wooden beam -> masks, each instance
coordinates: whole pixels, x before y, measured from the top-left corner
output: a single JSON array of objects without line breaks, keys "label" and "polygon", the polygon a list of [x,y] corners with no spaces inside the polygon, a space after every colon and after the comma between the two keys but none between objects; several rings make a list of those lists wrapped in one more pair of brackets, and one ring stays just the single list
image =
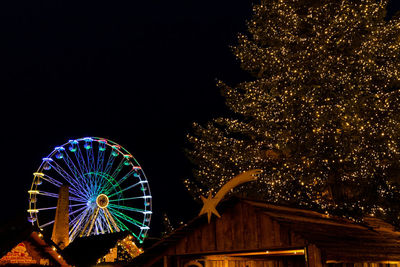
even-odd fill
[{"label": "wooden beam", "polygon": [[274,211],[278,211],[283,212],[281,211],[293,213],[304,214],[308,215],[308,217],[312,216],[316,217],[325,218],[330,218],[330,216],[328,215],[322,214],[318,212],[308,210],[293,208],[283,206],[279,206],[266,203],[262,203],[248,200],[244,200],[244,202],[249,204],[252,206],[270,210]]},{"label": "wooden beam", "polygon": [[368,230],[368,228],[364,226],[352,223],[344,223],[328,219],[316,218],[306,217],[295,215],[283,214],[275,212],[263,211],[263,213],[273,218],[283,219],[294,223],[301,222],[311,223],[323,225],[327,225],[338,226],[346,228],[357,229]]},{"label": "wooden beam", "polygon": [[317,246],[313,244],[309,244],[306,249],[306,251],[307,259],[306,257],[308,267],[323,267],[324,265],[321,253],[321,251]]},{"label": "wooden beam", "polygon": [[176,256],[189,256],[208,255],[226,255],[231,254],[248,253],[257,252],[274,251],[281,250],[279,251],[288,250],[300,250],[304,249],[304,247],[294,246],[287,247],[277,246],[273,246],[269,247],[266,247],[261,249],[253,250],[224,250],[214,251],[200,252],[192,253],[176,254]]}]

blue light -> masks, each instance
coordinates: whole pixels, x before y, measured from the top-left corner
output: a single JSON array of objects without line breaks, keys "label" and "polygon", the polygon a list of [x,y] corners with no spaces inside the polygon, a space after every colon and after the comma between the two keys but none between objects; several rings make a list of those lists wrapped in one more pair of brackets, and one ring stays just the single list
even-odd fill
[{"label": "blue light", "polygon": [[92,148],[91,144],[89,143],[85,143],[84,148],[87,149],[87,150]]},{"label": "blue light", "polygon": [[78,141],[74,140],[69,140],[70,146],[69,145],[69,149],[71,152],[75,152],[77,151],[77,147]]}]

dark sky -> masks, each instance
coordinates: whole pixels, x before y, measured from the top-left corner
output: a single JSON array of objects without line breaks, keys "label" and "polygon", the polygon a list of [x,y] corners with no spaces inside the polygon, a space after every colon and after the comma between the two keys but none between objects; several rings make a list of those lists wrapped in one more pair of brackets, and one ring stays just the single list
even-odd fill
[{"label": "dark sky", "polygon": [[[215,83],[216,78],[234,84],[247,78],[229,50],[229,45],[234,45],[236,33],[245,29],[245,22],[251,14],[251,0],[212,0],[194,1],[190,0],[106,1],[13,0],[0,2],[0,61],[2,162],[0,203],[1,209],[0,222],[26,213],[28,193],[34,173],[43,159],[56,146],[63,144],[70,139],[91,136],[105,137],[118,143],[130,151],[142,166],[148,178],[153,195],[154,227],[159,230],[160,213],[167,212],[174,223],[187,220],[199,211],[199,207],[184,190],[181,180],[191,175],[191,168],[183,153],[186,134],[190,131],[192,122],[204,122],[227,112]],[[391,4],[390,11],[399,10],[400,3]]]}]

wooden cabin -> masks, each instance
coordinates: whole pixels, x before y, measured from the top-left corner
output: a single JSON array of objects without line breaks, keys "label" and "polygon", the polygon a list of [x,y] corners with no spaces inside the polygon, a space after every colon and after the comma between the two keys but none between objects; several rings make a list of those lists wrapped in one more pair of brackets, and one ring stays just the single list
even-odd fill
[{"label": "wooden cabin", "polygon": [[213,217],[208,224],[206,216],[200,216],[175,231],[148,249],[145,253],[134,259],[133,266],[140,266],[189,267],[193,266],[216,267],[270,267],[291,266],[295,267],[334,266],[400,266],[400,232],[395,231],[393,227],[378,219],[372,218],[366,219],[364,224],[358,224],[348,220],[311,211],[280,206],[242,199],[232,199],[220,204],[217,208],[222,218]]},{"label": "wooden cabin", "polygon": [[60,249],[49,239],[45,238],[41,232],[27,229],[27,230],[15,233],[12,231],[8,231],[11,233],[4,234],[0,234],[1,243],[0,250],[0,266],[33,266],[70,266],[64,258]]}]

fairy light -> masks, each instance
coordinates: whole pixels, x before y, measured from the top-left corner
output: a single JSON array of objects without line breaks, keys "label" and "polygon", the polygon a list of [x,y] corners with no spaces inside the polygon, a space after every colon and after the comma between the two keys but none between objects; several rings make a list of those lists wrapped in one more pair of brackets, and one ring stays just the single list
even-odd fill
[{"label": "fairy light", "polygon": [[235,175],[248,169],[264,169],[257,182],[247,184],[239,188],[242,194],[256,196],[266,201],[291,204],[341,215],[358,221],[362,214],[371,214],[385,218],[392,222],[400,223],[399,210],[391,206],[400,196],[399,162],[400,156],[400,96],[398,88],[400,84],[400,18],[385,19],[387,0],[341,1],[275,1],[261,0],[260,4],[255,5],[253,17],[248,23],[248,34],[238,34],[238,44],[232,48],[243,69],[253,75],[254,79],[231,87],[218,81],[229,109],[235,113],[235,118],[217,118],[205,125],[194,124],[194,133],[189,135],[188,139],[192,145],[189,156],[197,167],[194,178],[185,180],[185,186],[197,197],[216,191]]}]

